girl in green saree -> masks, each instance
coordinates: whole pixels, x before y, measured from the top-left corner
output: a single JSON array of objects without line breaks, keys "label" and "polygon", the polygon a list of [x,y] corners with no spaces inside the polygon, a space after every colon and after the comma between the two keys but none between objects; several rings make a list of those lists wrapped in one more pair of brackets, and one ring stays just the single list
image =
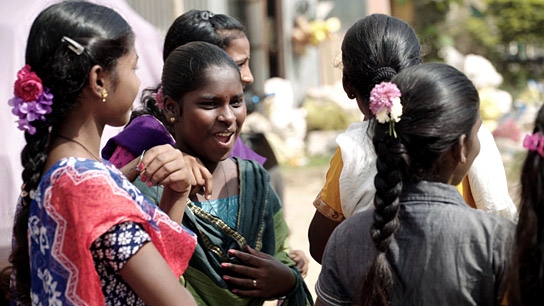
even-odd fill
[{"label": "girl in green saree", "polygon": [[[283,305],[313,305],[312,299],[294,261],[290,259],[287,238],[289,233],[279,199],[269,184],[269,175],[259,163],[229,156],[245,119],[246,111],[243,95],[243,86],[238,67],[225,51],[211,44],[203,42],[192,42],[177,48],[168,56],[163,69],[161,95],[150,97],[146,104],[157,102],[165,119],[165,123],[175,136],[175,146],[185,154],[197,158],[202,165],[196,164],[192,172],[197,182],[202,180],[205,173],[212,173],[211,186],[206,184],[197,192],[193,192],[182,223],[195,232],[198,238],[197,248],[181,281],[185,284],[200,305],[262,305],[266,299],[283,299]],[[164,134],[167,130],[160,124],[131,124],[122,133],[130,134],[131,126],[138,126],[139,138],[159,138],[158,134]],[[160,197],[160,190],[143,176],[134,183],[152,198]],[[142,115],[133,121],[158,121],[154,116]],[[153,126],[157,128],[142,129],[142,126]]]}]

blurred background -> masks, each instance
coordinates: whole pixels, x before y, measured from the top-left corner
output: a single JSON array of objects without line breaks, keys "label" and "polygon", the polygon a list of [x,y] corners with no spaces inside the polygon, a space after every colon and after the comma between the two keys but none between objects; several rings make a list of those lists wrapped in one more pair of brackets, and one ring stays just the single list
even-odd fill
[{"label": "blurred background", "polygon": [[[334,1],[296,0],[91,0],[117,9],[129,21],[136,33],[136,44],[140,57],[139,74],[142,80],[142,88],[153,86],[159,82],[162,65],[162,40],[170,24],[177,16],[190,9],[205,9],[234,16],[246,25],[251,48],[251,69],[256,80],[247,90],[246,102],[253,111],[246,120],[245,132],[264,134],[271,146],[283,175],[285,188],[283,197],[287,219],[292,231],[291,247],[304,250],[308,256],[307,228],[315,210],[312,204],[324,181],[329,159],[336,148],[335,137],[351,123],[362,119],[355,102],[348,99],[342,88],[340,46],[344,32],[357,20],[371,13],[385,13],[404,20],[414,27],[423,46],[425,62],[445,62],[458,68],[471,78],[480,92],[482,117],[486,126],[492,131],[503,157],[511,195],[516,202],[520,160],[524,153],[521,146],[523,135],[532,128],[535,113],[542,103],[544,64],[544,0],[338,0]],[[0,101],[1,140],[5,147],[0,153],[0,265],[5,264],[9,253],[12,221],[21,184],[19,154],[24,144],[23,133],[17,129],[7,101],[11,97],[16,73],[24,64],[24,51],[30,23],[43,8],[56,1],[36,0],[0,0]],[[307,281],[312,291],[321,266],[312,261]],[[105,141],[119,131],[111,127],[104,135]]]}]

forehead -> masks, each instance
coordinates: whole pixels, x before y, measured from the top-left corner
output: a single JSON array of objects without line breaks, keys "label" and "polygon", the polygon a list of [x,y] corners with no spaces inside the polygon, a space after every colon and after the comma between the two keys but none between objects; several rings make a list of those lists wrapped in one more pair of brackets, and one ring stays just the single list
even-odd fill
[{"label": "forehead", "polygon": [[[215,65],[208,67],[202,71],[204,76],[203,80],[203,84],[200,84],[199,88],[209,90],[218,91],[219,89],[224,90],[225,87],[229,87],[232,89],[236,90],[238,85],[242,84],[239,72],[236,68],[228,64],[224,64],[219,66]],[[223,84],[225,86],[219,86],[219,84]]]},{"label": "forehead", "polygon": [[241,36],[233,38],[225,48],[226,52],[233,57],[233,54],[238,54],[249,55],[250,51],[250,44],[248,38],[244,35]]}]

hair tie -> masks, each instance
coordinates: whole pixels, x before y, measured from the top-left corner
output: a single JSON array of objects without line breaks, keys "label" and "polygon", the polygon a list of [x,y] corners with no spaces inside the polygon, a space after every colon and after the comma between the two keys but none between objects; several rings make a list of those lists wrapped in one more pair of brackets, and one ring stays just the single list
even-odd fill
[{"label": "hair tie", "polygon": [[401,118],[403,108],[400,100],[401,92],[395,83],[387,82],[382,82],[382,83],[375,85],[370,94],[370,102],[369,107],[371,111],[375,116],[377,121],[382,124],[388,122],[390,123],[389,134],[390,136],[397,137],[394,127],[395,122],[399,122]]},{"label": "hair tie", "polygon": [[526,134],[523,143],[523,147],[529,150],[530,151],[534,151],[538,153],[543,159],[544,157],[544,135],[542,135],[538,132],[533,133],[535,134]]},{"label": "hair tie", "polygon": [[386,66],[387,67],[381,67],[375,70],[373,74],[374,76],[371,80],[370,84],[369,89],[372,90],[376,84],[379,84],[385,81],[387,81],[386,82],[391,80],[393,76],[397,74],[396,70],[390,67]]}]

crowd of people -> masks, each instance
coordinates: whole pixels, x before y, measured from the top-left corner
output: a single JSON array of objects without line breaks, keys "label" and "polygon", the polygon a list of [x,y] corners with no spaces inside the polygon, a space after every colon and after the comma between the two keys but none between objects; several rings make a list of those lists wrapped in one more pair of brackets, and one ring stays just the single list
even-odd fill
[{"label": "crowd of people", "polygon": [[[259,305],[273,299],[280,305],[539,305],[544,302],[544,107],[538,112],[533,133],[525,136],[526,157],[521,174],[520,213],[508,195],[504,168],[491,134],[481,125],[479,93],[466,75],[447,64],[423,62],[419,40],[411,26],[394,17],[378,14],[364,17],[349,28],[342,43],[343,86],[348,97],[355,100],[364,118],[339,136],[323,188],[313,204],[317,210],[308,230],[311,257],[322,264],[314,300],[304,280],[309,265],[304,251],[291,249],[281,199],[264,166],[266,158],[256,153],[239,139],[247,111],[244,99],[244,87],[254,81],[249,67],[250,45],[243,25],[233,17],[193,9],[176,18],[164,40],[162,82],[144,92],[141,108],[132,109],[141,82],[135,72],[138,62],[133,29],[113,8],[78,0],[56,3],[43,10],[34,21],[28,36],[24,67],[18,72],[9,104],[27,143],[21,154],[23,180],[15,218],[10,265],[1,272],[2,302],[17,305]],[[126,127],[100,150],[104,126]]]}]

